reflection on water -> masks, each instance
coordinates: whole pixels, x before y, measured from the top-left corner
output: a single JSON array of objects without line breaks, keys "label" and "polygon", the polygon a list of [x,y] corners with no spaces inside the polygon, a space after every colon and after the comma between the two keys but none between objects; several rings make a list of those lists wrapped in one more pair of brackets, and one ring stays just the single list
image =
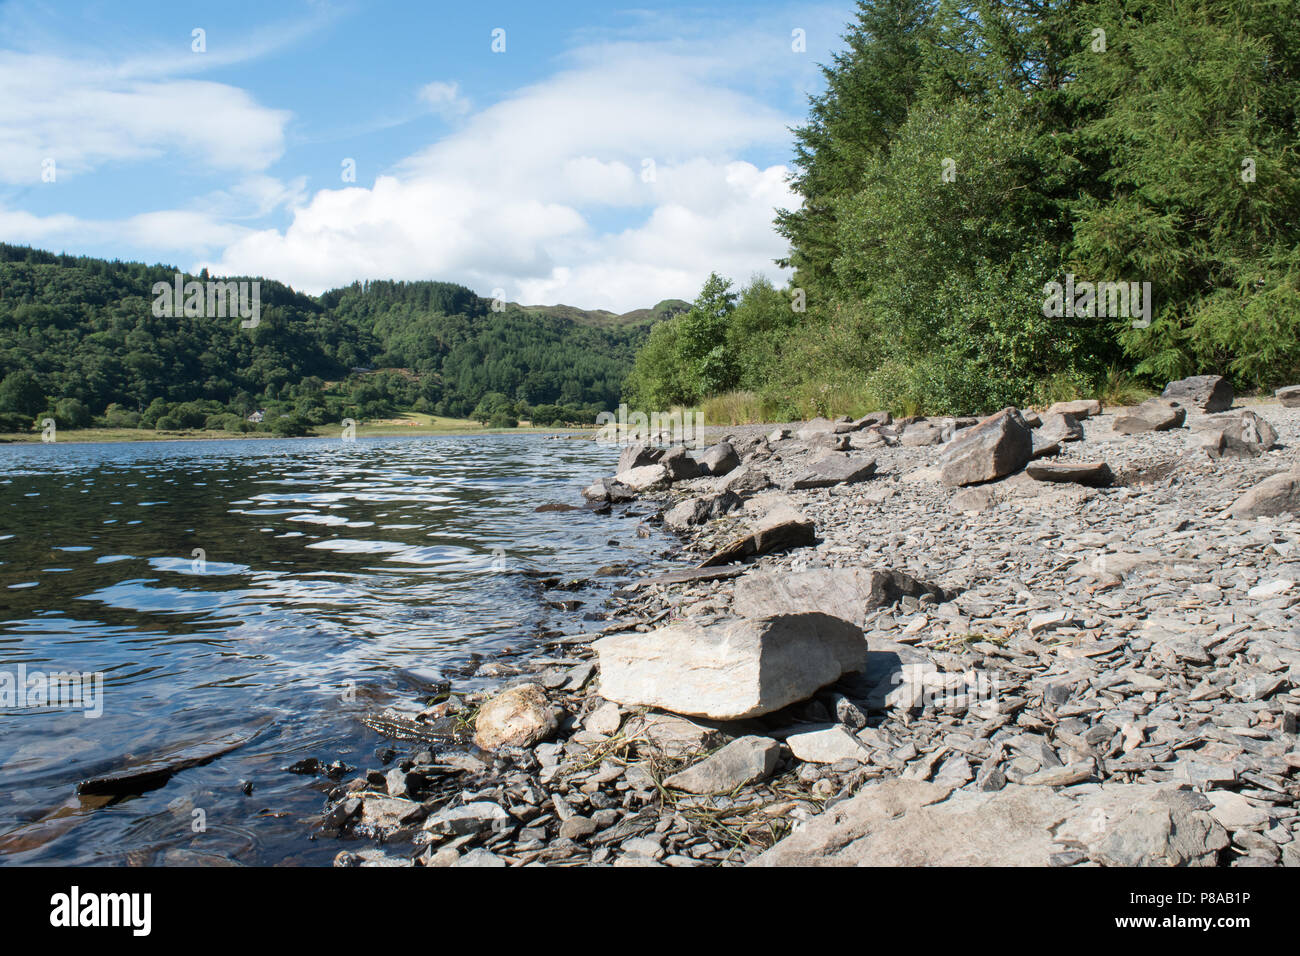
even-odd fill
[{"label": "reflection on water", "polygon": [[[384,741],[355,718],[390,697],[409,695],[395,669],[453,666],[477,655],[530,644],[553,615],[526,569],[586,578],[601,566],[650,556],[663,542],[636,538],[632,521],[585,511],[534,511],[540,503],[580,503],[579,488],[612,469],[618,450],[587,441],[547,440],[533,435],[459,438],[21,445],[0,447],[0,673],[91,672],[103,674],[103,716],[93,720],[70,710],[11,706],[0,713],[0,862],[163,863],[225,856],[247,863],[327,863],[341,847],[335,840],[308,840],[325,784],[280,770],[304,756],[340,756],[352,766],[378,766],[373,753]],[[256,725],[267,722],[248,745],[210,764],[186,770],[157,791],[101,807],[73,796],[76,780]],[[600,608],[595,581],[589,593],[563,594]]]}]

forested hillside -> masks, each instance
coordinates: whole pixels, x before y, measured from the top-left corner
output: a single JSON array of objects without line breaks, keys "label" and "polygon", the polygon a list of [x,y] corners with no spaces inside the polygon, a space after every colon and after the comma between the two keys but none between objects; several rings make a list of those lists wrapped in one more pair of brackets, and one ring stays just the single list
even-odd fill
[{"label": "forested hillside", "polygon": [[[240,319],[153,315],[153,283],[173,283],[174,268],[59,255],[0,243],[0,430],[26,430],[43,417],[54,417],[62,428],[103,424],[117,427],[254,429],[275,427],[288,435],[348,416],[360,420],[408,410],[508,424],[526,416],[541,424],[594,421],[597,412],[615,407],[635,350],[646,334],[645,316],[559,315],[509,305],[499,312],[468,288],[448,283],[375,281],[308,297],[272,280],[261,280],[261,313],[256,327],[242,329]],[[255,410],[268,413],[261,427],[246,420]]]},{"label": "forested hillside", "polygon": [[[811,99],[808,121],[796,133],[793,184],[803,204],[778,216],[777,226],[790,243],[791,288],[777,291],[761,280],[734,292],[725,279],[711,279],[690,313],[653,331],[629,384],[636,402],[656,407],[738,391],[768,418],[885,409],[956,414],[1156,384],[1196,372],[1228,375],[1241,390],[1274,386],[1300,378],[1300,1],[1289,0],[867,0],[848,29],[845,51],[825,67],[825,91]],[[1058,315],[1045,308],[1048,283],[1149,283],[1150,321],[1083,298]]]}]

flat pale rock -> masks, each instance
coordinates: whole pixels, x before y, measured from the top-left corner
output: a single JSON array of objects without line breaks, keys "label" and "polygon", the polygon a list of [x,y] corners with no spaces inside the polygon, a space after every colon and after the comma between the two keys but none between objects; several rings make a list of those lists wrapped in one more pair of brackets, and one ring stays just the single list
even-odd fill
[{"label": "flat pale rock", "polygon": [[945,438],[945,428],[937,422],[918,422],[906,426],[900,439],[902,445],[910,447],[920,447],[943,444]]},{"label": "flat pale rock", "polygon": [[852,732],[842,724],[824,724],[786,736],[786,743],[795,757],[806,762],[824,764],[833,764],[845,760],[852,760],[862,763],[869,762],[870,752]]},{"label": "flat pale rock", "polygon": [[631,587],[640,587],[686,583],[693,583],[725,579],[739,576],[745,573],[746,569],[742,567],[711,567],[709,568],[692,568],[669,572],[665,574],[638,579],[632,583]]},{"label": "flat pale rock", "polygon": [[830,455],[813,463],[806,472],[794,479],[792,487],[796,489],[805,489],[829,487],[834,485],[858,483],[869,478],[876,472],[876,459],[856,459],[841,455]]},{"label": "flat pale rock", "polygon": [[611,635],[593,643],[600,667],[600,695],[625,706],[651,706],[677,714],[721,720],[734,720],[766,714],[811,697],[817,690],[866,665],[867,644],[860,627],[821,612],[754,618],[703,627],[688,624],[674,625],[653,631]]},{"label": "flat pale rock", "polygon": [[1095,487],[1109,486],[1115,478],[1107,463],[1099,462],[1055,461],[1056,462],[1033,462],[1026,467],[1026,473],[1035,480],[1047,482],[1062,482],[1075,483]]},{"label": "flat pale rock", "polygon": [[1071,846],[1095,864],[1127,866],[1213,866],[1228,843],[1227,834],[1206,810],[1198,795],[1151,786],[1084,784],[1057,789],[1011,785],[994,792],[967,791],[907,778],[896,778],[862,788],[853,798],[836,804],[797,829],[751,862],[751,866],[1049,866],[1053,855]]},{"label": "flat pale rock", "polygon": [[630,718],[625,730],[626,737],[644,742],[645,747],[657,754],[676,759],[698,755],[727,741],[727,734],[719,728],[675,715],[651,712],[639,717]]},{"label": "flat pale rock", "polygon": [[703,760],[666,778],[664,782],[667,787],[699,795],[730,792],[749,783],[768,777],[776,767],[780,754],[780,743],[769,738],[746,736],[733,741]]},{"label": "flat pale rock", "polygon": [[1300,385],[1291,385],[1280,388],[1275,391],[1275,397],[1284,407],[1291,408],[1300,408]]},{"label": "flat pale rock", "polygon": [[633,468],[617,473],[614,477],[614,481],[637,492],[641,492],[663,488],[670,484],[672,477],[668,469],[661,464],[657,463]]},{"label": "flat pale rock", "polygon": [[1186,409],[1179,402],[1156,397],[1147,401],[1117,416],[1113,424],[1113,431],[1119,434],[1136,434],[1153,431],[1162,431],[1181,427],[1186,419]]},{"label": "flat pale rock", "polygon": [[[1053,403],[1044,415],[1051,416],[1060,414],[1072,416],[1076,419],[1084,419],[1102,414],[1102,405],[1097,399],[1084,399]],[[1044,425],[1048,420],[1044,418]]]}]

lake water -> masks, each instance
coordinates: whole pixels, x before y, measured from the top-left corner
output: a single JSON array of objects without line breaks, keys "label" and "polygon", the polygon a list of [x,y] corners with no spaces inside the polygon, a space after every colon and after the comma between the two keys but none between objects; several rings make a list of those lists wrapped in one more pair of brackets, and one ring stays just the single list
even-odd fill
[{"label": "lake water", "polygon": [[[311,838],[329,782],[281,770],[302,757],[341,758],[356,768],[376,767],[385,739],[359,724],[361,714],[417,695],[397,672],[404,668],[454,668],[472,657],[537,645],[541,629],[590,627],[615,576],[579,592],[543,592],[524,569],[589,578],[603,565],[652,561],[665,541],[635,536],[636,519],[581,511],[534,511],[541,503],[581,504],[581,487],[613,469],[619,449],[589,441],[494,435],[473,437],[94,444],[0,445],[0,674],[67,672],[102,675],[102,715],[36,706],[20,698],[0,714],[0,863],[90,863],[154,865],[209,854],[255,864],[327,864],[345,843]],[[153,756],[262,725],[249,744],[205,766],[185,770],[156,791],[105,805],[75,796],[76,782]],[[578,612],[558,612],[547,601],[584,600]]]}]

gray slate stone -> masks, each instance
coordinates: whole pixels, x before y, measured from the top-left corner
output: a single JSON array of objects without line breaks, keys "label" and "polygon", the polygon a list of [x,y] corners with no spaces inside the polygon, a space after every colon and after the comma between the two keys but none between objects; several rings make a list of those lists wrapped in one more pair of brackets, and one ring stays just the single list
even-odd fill
[{"label": "gray slate stone", "polygon": [[721,476],[729,473],[739,466],[741,462],[738,454],[730,443],[724,441],[708,447],[698,456],[700,464],[705,473],[715,476]]},{"label": "gray slate stone", "polygon": [[1021,469],[1031,458],[1033,450],[1032,432],[1017,409],[1006,408],[967,430],[945,447],[941,460],[940,478],[944,484],[951,486],[964,486],[998,479]]},{"label": "gray slate stone", "polygon": [[671,788],[701,795],[729,792],[770,775],[776,767],[780,754],[780,744],[770,738],[747,736],[733,741],[703,760],[666,778],[664,784]]},{"label": "gray slate stone", "polygon": [[1162,431],[1180,427],[1184,424],[1186,417],[1186,409],[1179,402],[1155,397],[1118,416],[1113,423],[1113,430],[1120,434],[1135,434],[1152,431]]},{"label": "gray slate stone", "polygon": [[793,489],[823,488],[836,485],[857,483],[866,480],[874,474],[876,469],[876,459],[856,459],[840,455],[830,455],[813,463],[808,470],[794,480]]},{"label": "gray slate stone", "polygon": [[763,617],[771,615],[820,611],[861,626],[867,614],[878,608],[896,603],[904,596],[920,597],[928,594],[940,602],[952,599],[953,592],[921,581],[903,572],[891,570],[869,570],[861,568],[825,568],[793,573],[767,572],[752,572],[737,580],[733,594],[733,610],[744,617]]},{"label": "gray slate stone", "polygon": [[1174,400],[1187,407],[1193,407],[1208,413],[1226,411],[1231,407],[1234,397],[1234,392],[1230,382],[1222,376],[1214,375],[1201,375],[1170,382],[1163,391],[1162,398]]}]

